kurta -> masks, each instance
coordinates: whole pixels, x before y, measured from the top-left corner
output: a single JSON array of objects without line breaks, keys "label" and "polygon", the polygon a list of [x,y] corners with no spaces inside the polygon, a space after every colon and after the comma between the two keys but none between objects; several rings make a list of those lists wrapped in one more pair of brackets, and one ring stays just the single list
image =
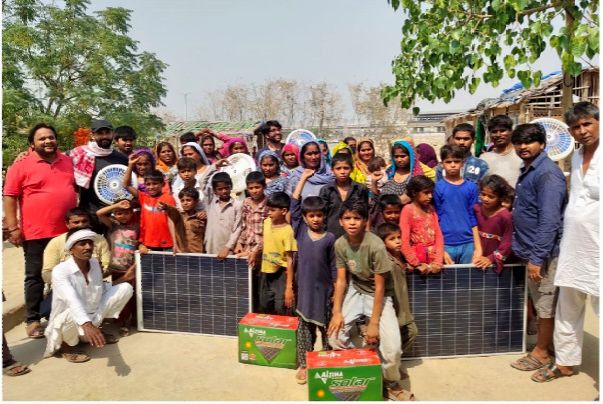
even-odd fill
[{"label": "kurta", "polygon": [[598,147],[585,174],[582,174],[583,150],[575,151],[572,160],[571,183],[569,202],[565,211],[563,233],[555,282],[556,286],[570,287],[594,296],[599,296],[600,245],[599,244],[599,162],[600,150]]},{"label": "kurta", "polygon": [[482,250],[482,255],[490,260],[496,267],[495,271],[498,272],[502,271],[505,260],[511,255],[511,249],[513,226],[511,213],[508,210],[504,209],[490,216],[485,215],[480,204],[474,205],[474,211],[478,224],[478,228]]}]

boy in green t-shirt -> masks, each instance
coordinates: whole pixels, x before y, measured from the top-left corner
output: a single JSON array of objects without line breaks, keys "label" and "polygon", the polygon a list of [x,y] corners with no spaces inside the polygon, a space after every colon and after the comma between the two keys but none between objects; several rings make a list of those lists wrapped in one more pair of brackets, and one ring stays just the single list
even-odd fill
[{"label": "boy in green t-shirt", "polygon": [[294,260],[293,255],[297,250],[297,245],[292,226],[286,222],[286,216],[289,211],[290,198],[285,192],[276,192],[267,197],[268,217],[263,224],[263,247],[259,291],[259,312],[269,314],[292,314],[294,306],[294,291],[293,287],[294,275]]},{"label": "boy in green t-shirt", "polygon": [[[353,348],[350,331],[360,317],[364,315],[369,318],[364,344],[371,345],[378,344],[379,353],[382,358],[382,367],[386,397],[393,400],[413,400],[413,394],[399,387],[400,373],[401,340],[396,313],[393,304],[393,285],[390,278],[392,264],[383,241],[377,236],[365,230],[368,217],[368,206],[353,200],[344,202],[340,212],[340,223],[346,233],[335,242],[335,249],[337,272],[334,295],[333,313],[328,331],[331,346],[337,349]],[[347,287],[348,272],[351,285]]]}]

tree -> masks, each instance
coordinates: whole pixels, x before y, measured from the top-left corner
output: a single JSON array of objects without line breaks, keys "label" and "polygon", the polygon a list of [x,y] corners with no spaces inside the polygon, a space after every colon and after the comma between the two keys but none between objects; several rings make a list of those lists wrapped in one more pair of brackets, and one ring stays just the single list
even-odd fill
[{"label": "tree", "polygon": [[399,101],[396,99],[392,100],[386,107],[381,101],[381,93],[383,89],[383,85],[371,87],[366,87],[362,84],[348,85],[351,98],[352,106],[356,115],[358,122],[365,122],[373,127],[378,128],[378,132],[391,133],[399,126],[401,122],[406,122],[408,119],[408,111],[401,108]]},{"label": "tree", "polygon": [[[598,1],[586,0],[428,0],[419,2],[412,0],[388,0],[394,9],[402,8],[405,18],[402,30],[401,52],[391,64],[396,83],[383,89],[382,96],[386,103],[399,96],[403,108],[409,108],[417,98],[433,101],[440,98],[449,103],[457,90],[465,88],[474,93],[482,80],[496,87],[505,74],[511,78],[517,77],[526,88],[538,85],[543,74],[537,70],[531,69],[530,64],[536,62],[548,44],[557,51],[561,61],[564,82],[571,82],[571,78],[581,74],[583,56],[592,59],[599,51],[599,32]],[[564,87],[562,107],[571,106],[571,88]],[[553,20],[558,16],[565,19],[565,26],[555,29]]]},{"label": "tree", "polygon": [[317,134],[322,135],[323,129],[337,122],[341,119],[342,110],[341,97],[337,91],[325,82],[320,82],[309,87],[309,91],[308,110],[310,114],[310,119],[311,125],[317,129]]},{"label": "tree", "polygon": [[63,8],[36,0],[3,0],[3,132],[4,140],[10,149],[4,148],[4,162],[10,161],[16,152],[26,147],[25,133],[34,123],[42,121],[55,125],[60,134],[59,140],[62,150],[73,146],[72,132],[79,127],[89,126],[91,118],[108,118],[114,125],[129,124],[138,132],[141,143],[151,142],[163,125],[159,117],[151,113],[151,108],[162,106],[161,99],[167,93],[161,76],[167,65],[150,52],[138,52],[138,42],[128,36],[131,11],[120,7],[110,7],[91,15],[86,13],[89,0],[65,0]]}]

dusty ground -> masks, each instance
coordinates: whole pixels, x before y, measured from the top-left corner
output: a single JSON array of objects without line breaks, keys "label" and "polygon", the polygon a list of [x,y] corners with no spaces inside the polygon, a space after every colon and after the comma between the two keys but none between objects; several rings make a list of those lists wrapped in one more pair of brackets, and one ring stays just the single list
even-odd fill
[{"label": "dusty ground", "polygon": [[[85,347],[93,357],[91,361],[81,364],[72,364],[61,358],[41,359],[46,341],[25,339],[24,328],[22,324],[7,333],[9,346],[17,359],[32,366],[33,371],[27,375],[15,378],[3,377],[3,400],[279,400],[307,400],[307,387],[295,384],[294,370],[281,369],[239,364],[237,360],[237,339],[191,335],[139,332],[101,350]],[[411,389],[419,400],[515,400],[536,401],[580,400],[593,401],[599,394],[599,321],[588,306],[584,347],[584,363],[578,375],[542,384],[533,383],[529,378],[530,374],[512,369],[508,364],[521,355],[449,359],[438,359],[406,362],[411,381],[405,386]],[[9,299],[22,299],[22,277],[18,280],[22,263],[16,262],[21,250],[5,249],[3,289],[12,289]]]}]

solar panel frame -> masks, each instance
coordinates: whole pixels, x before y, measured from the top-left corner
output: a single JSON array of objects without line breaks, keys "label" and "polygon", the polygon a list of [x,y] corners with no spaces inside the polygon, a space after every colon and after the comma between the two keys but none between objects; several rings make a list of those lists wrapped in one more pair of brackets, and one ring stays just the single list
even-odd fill
[{"label": "solar panel frame", "polygon": [[[414,283],[412,277],[426,276],[415,273],[407,274],[409,298],[411,307],[418,330],[418,334],[411,350],[406,356],[402,356],[402,360],[430,359],[485,356],[505,355],[522,353],[526,351],[527,307],[527,274],[524,270],[523,281],[523,287],[519,300],[522,307],[521,313],[522,317],[521,342],[521,349],[517,349],[506,351],[475,353],[412,355],[426,339],[425,345],[429,345],[430,335],[433,342],[439,336],[430,332],[428,327],[421,329],[420,320],[423,311],[418,308],[413,307],[413,302],[416,307],[416,299],[413,298],[415,291],[413,288]],[[443,285],[445,275],[449,275],[451,270],[454,270],[455,284],[458,284],[458,272],[455,270],[474,270],[483,275],[485,275],[484,271],[479,270],[470,264],[444,265],[443,273],[435,275],[427,275],[427,277],[432,277],[437,276]],[[445,300],[441,298],[441,303],[454,303],[454,308],[451,312],[456,316],[460,315],[457,304],[457,296],[458,290],[453,289],[455,299]],[[508,264],[504,266],[503,271],[511,271],[511,278],[510,282],[512,283],[514,278],[514,268],[526,267],[524,264]],[[445,315],[441,310],[439,313],[432,313],[433,317],[432,322],[439,317],[440,329],[445,329],[443,326]],[[497,316],[504,315],[507,311],[503,312],[497,307],[493,310]],[[483,327],[481,332],[477,337],[481,338],[483,348]],[[482,310],[482,327],[485,322],[484,317],[484,310]],[[442,287],[439,292],[443,295],[445,289]],[[482,297],[485,292],[485,282],[482,291]],[[495,274],[491,269],[487,269],[491,274]],[[469,301],[473,293],[469,292]],[[450,322],[446,329],[450,331]],[[497,329],[493,334],[497,337]],[[509,317],[509,326],[511,326],[511,320]],[[456,339],[453,344],[456,348]],[[467,336],[470,345],[470,337]],[[509,346],[511,346],[511,340],[509,340]],[[518,334],[519,330],[513,331]],[[498,305],[498,298],[495,303]],[[511,289],[510,294],[514,293]],[[467,350],[471,349],[468,345]]]},{"label": "solar panel frame", "polygon": [[[183,331],[179,324],[179,319],[186,321],[192,315],[190,297],[192,292],[187,294],[176,293],[178,287],[177,282],[177,273],[173,274],[176,284],[164,284],[163,295],[171,294],[175,296],[165,296],[163,305],[159,311],[164,313],[166,324],[164,329],[145,326],[144,312],[145,296],[144,282],[149,282],[145,277],[143,281],[142,259],[140,253],[136,252],[135,256],[136,268],[137,327],[139,331],[182,334],[216,336],[231,338],[237,338],[237,331],[238,321],[246,314],[251,311],[252,298],[251,279],[251,270],[247,264],[246,259],[229,254],[224,261],[220,261],[222,267],[227,264],[229,260],[235,260],[233,270],[244,274],[247,290],[245,301],[242,307],[237,303],[234,310],[237,311],[234,324],[229,327],[224,324],[216,324],[211,310],[217,306],[213,303],[219,303],[221,299],[226,299],[229,295],[226,291],[237,293],[237,288],[232,289],[232,285],[227,285],[222,281],[222,294],[203,294],[199,292],[199,325],[202,329],[204,318],[207,325],[211,319],[213,330],[223,330],[217,333],[195,332],[188,330]],[[199,257],[201,261],[208,260],[212,263],[211,272],[214,270],[213,263],[216,259],[216,255],[191,253],[181,253],[174,255],[170,252],[151,251],[146,256],[151,257],[161,256],[174,259],[174,270],[183,269],[176,266],[178,258]],[[165,306],[168,297],[170,297],[169,304],[178,306],[181,302],[184,306],[184,300],[188,299],[188,312],[182,315],[175,313],[175,327],[168,326],[167,312]],[[191,281],[190,273],[187,273],[187,286],[192,284],[194,289],[202,286],[201,279],[202,273],[199,273],[199,285]],[[209,292],[214,292],[213,281],[216,277],[212,273],[208,276],[212,282],[212,286],[208,288]],[[204,303],[210,307],[209,311],[203,311]],[[199,265],[199,271],[207,271],[208,269]],[[230,335],[225,334],[228,328],[233,331]],[[161,268],[165,275],[165,265]],[[241,265],[245,267],[244,271],[240,269]],[[156,309],[153,307],[153,317]],[[171,292],[166,292],[168,287]],[[181,328],[179,330],[169,328]],[[190,270],[190,267],[185,269]]]}]

